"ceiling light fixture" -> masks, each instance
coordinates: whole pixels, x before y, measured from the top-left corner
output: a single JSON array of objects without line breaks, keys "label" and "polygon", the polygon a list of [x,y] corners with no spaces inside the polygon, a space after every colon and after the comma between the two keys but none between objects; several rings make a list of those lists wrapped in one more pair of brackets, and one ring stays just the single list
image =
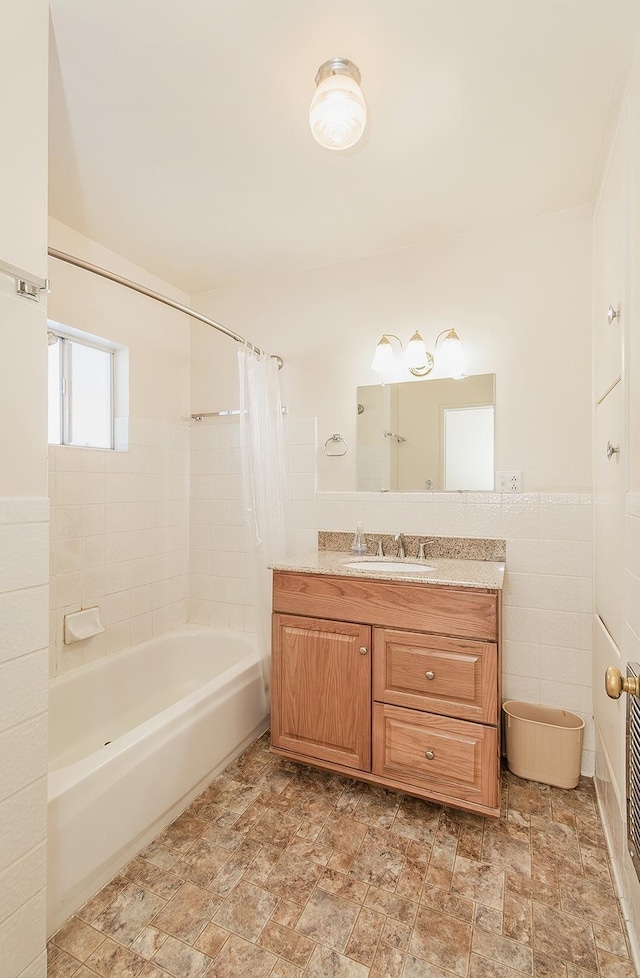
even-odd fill
[{"label": "ceiling light fixture", "polygon": [[358,67],[346,58],[332,58],[320,66],[315,78],[316,90],[312,99],[309,112],[309,121],[312,134],[320,145],[331,150],[345,150],[356,144],[361,137],[366,123],[366,105],[360,85],[361,76]]},{"label": "ceiling light fixture", "polygon": [[[444,376],[459,379],[464,377],[464,368],[462,344],[454,328],[441,331],[436,339],[433,354],[428,351],[420,333],[416,330],[408,342],[406,353],[401,339],[394,334],[383,334],[376,348],[371,366],[374,371],[382,373],[389,373],[395,368],[395,356],[391,339],[397,340],[404,355],[405,364],[412,375],[420,377],[426,376],[433,370],[437,354],[438,367]],[[437,344],[442,340],[439,350]]]}]

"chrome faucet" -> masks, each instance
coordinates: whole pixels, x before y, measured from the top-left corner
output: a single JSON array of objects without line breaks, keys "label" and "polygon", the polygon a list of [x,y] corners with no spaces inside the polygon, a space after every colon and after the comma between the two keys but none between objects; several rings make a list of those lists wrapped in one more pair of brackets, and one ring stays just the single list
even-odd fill
[{"label": "chrome faucet", "polygon": [[426,560],[426,545],[424,541],[419,543],[419,545],[417,554],[417,558],[421,560]]},{"label": "chrome faucet", "polygon": [[377,540],[371,540],[370,542],[377,545],[376,550],[375,557],[384,557],[383,541],[382,538]]},{"label": "chrome faucet", "polygon": [[402,534],[398,534],[394,536],[394,541],[397,545],[397,557],[401,559],[406,556]]}]

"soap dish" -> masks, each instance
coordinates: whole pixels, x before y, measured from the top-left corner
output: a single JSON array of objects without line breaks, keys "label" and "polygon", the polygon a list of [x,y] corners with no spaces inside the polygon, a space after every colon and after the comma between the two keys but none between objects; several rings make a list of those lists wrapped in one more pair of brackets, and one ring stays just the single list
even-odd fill
[{"label": "soap dish", "polygon": [[64,616],[64,644],[71,644],[92,637],[105,631],[105,628],[100,624],[99,609],[97,606]]}]

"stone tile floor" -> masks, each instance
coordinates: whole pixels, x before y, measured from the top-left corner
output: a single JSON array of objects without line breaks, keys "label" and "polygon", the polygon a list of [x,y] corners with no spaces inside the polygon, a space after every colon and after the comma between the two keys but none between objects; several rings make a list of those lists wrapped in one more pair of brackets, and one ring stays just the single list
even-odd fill
[{"label": "stone tile floor", "polygon": [[585,779],[575,791],[565,791],[503,775],[502,819],[492,820],[445,808],[289,762],[268,753],[267,735],[249,747],[201,796],[56,933],[49,945],[48,978],[367,978],[590,978],[631,978],[635,976],[613,887],[592,783]]}]

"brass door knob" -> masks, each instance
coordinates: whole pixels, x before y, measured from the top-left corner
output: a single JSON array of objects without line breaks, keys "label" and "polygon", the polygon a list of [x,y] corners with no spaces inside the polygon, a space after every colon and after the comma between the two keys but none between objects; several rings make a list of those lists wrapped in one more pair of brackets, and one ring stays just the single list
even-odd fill
[{"label": "brass door knob", "polygon": [[623,691],[636,696],[640,696],[640,678],[636,679],[629,677],[623,677],[620,671],[617,667],[610,667],[606,670],[605,677],[605,688],[608,696],[614,699],[618,699]]},{"label": "brass door knob", "polygon": [[435,755],[433,751],[429,749],[425,753],[425,757],[430,760],[434,759]]}]

